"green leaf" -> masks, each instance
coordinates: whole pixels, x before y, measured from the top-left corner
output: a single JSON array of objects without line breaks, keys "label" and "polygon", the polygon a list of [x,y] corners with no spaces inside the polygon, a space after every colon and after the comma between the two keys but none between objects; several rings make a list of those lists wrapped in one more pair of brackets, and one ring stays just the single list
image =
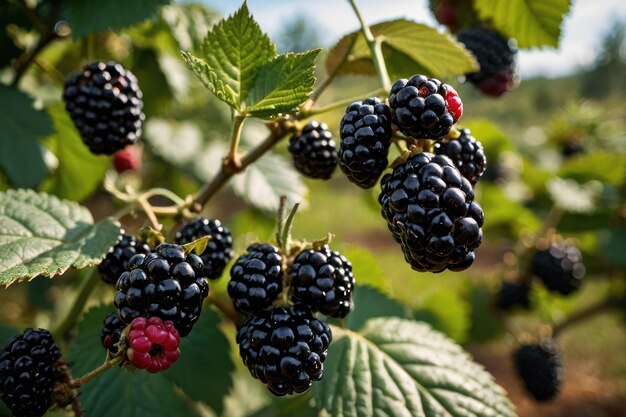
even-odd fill
[{"label": "green leaf", "polygon": [[494,314],[493,303],[493,294],[486,286],[477,286],[470,289],[468,300],[471,305],[471,320],[472,326],[470,329],[470,342],[484,343],[502,335],[505,330],[501,316]]},{"label": "green leaf", "polygon": [[[93,417],[134,417],[141,416],[162,417],[181,416],[198,417],[197,413],[191,409],[186,400],[177,394],[173,386],[163,374],[150,374],[145,371],[130,372],[119,368],[113,368],[82,386],[80,400],[86,415]],[[69,362],[73,364],[72,372],[75,377],[83,375],[99,366],[104,361],[105,352],[100,343],[100,333],[103,318],[113,310],[112,306],[91,309],[85,315],[79,326],[78,334],[71,346],[69,354]]]},{"label": "green leaf", "polygon": [[365,322],[372,318],[379,317],[392,317],[411,318],[411,313],[408,308],[398,301],[393,299],[374,288],[366,285],[359,285],[358,282],[353,294],[354,310],[347,316],[347,327],[353,330],[357,330],[361,328]]},{"label": "green leaf", "polygon": [[390,283],[376,255],[367,249],[359,246],[352,246],[341,250],[341,252],[352,264],[354,277],[356,281],[357,289],[364,285],[368,285],[373,287],[384,293],[388,293],[391,289]]},{"label": "green leaf", "polygon": [[367,322],[359,334],[349,331],[337,331],[326,362],[324,378],[314,386],[313,393],[318,406],[333,416],[370,417],[374,416],[457,417],[513,417],[515,413],[503,390],[494,382],[492,377],[460,347],[425,324],[396,318],[377,318]]},{"label": "green leaf", "polygon": [[[404,19],[400,19],[377,24],[370,27],[373,35],[382,39],[382,50],[391,79],[410,77],[415,74],[421,73],[438,77],[449,77],[474,71],[478,68],[474,57],[459,43],[446,34],[442,33],[431,27]],[[368,46],[360,32],[354,32],[341,39],[329,52],[326,63],[327,72],[331,73],[336,72],[340,74],[371,74],[375,73]]]},{"label": "green leaf", "polygon": [[16,187],[32,188],[39,184],[46,176],[48,172],[38,138],[53,133],[52,123],[45,112],[34,109],[31,99],[25,94],[15,89],[0,85],[0,124],[2,128],[0,132],[0,171],[4,172],[11,184]]},{"label": "green leaf", "polygon": [[557,47],[561,33],[561,26],[565,14],[569,12],[571,1],[567,0],[475,0],[474,5],[481,19],[491,21],[494,26],[505,34],[516,39],[520,48],[526,48],[546,46]]},{"label": "green leaf", "polygon": [[81,201],[93,193],[101,182],[107,169],[110,165],[109,157],[97,156],[91,153],[80,137],[73,123],[62,105],[58,104],[50,107],[49,112],[55,127],[55,134],[47,139],[46,143],[51,151],[55,154],[59,161],[58,167],[53,174],[42,186],[42,190],[59,197],[77,201]]},{"label": "green leaf", "polygon": [[122,9],[119,2],[115,0],[86,1],[80,0],[67,0],[63,3],[65,7],[63,15],[71,27],[73,38],[79,38],[89,33],[120,29],[138,23],[154,15],[158,6],[168,4],[170,0],[125,0]]},{"label": "green leaf", "polygon": [[616,229],[610,230],[608,238],[602,242],[602,248],[600,252],[612,263],[626,268],[626,258],[624,255],[626,252],[626,228]]},{"label": "green leaf", "polygon": [[232,374],[235,367],[230,354],[230,344],[219,328],[220,318],[213,309],[205,309],[202,313],[201,319],[195,324],[193,332],[181,341],[180,349],[181,353],[180,359],[171,369],[164,373],[167,378],[181,388],[191,399],[204,402],[218,415],[223,415],[224,399],[234,384]]},{"label": "green leaf", "polygon": [[0,194],[0,284],[9,285],[20,280],[31,279],[39,275],[50,277],[63,273],[70,267],[81,269],[98,264],[118,238],[120,229],[119,224],[111,219],[106,219],[94,225],[92,216],[86,208],[72,202],[43,193],[37,193],[31,190],[9,190]]},{"label": "green leaf", "polygon": [[565,178],[570,178],[580,182],[595,180],[608,185],[619,186],[623,184],[626,180],[626,159],[623,154],[612,153],[601,151],[598,151],[587,154],[581,155],[576,158],[569,159],[559,170],[558,175]]},{"label": "green leaf", "polygon": [[423,302],[418,310],[414,312],[413,317],[419,321],[424,321],[431,325],[434,329],[442,332],[459,343],[463,343],[467,340],[471,323],[470,318],[471,312],[471,308],[468,302],[460,296],[458,292],[446,288],[442,288],[433,293],[427,298]]}]

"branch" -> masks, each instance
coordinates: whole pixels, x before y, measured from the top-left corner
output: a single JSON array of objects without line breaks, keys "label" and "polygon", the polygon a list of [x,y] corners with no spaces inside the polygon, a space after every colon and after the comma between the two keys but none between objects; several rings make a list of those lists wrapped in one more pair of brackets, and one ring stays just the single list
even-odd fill
[{"label": "branch", "polygon": [[85,278],[76,296],[72,305],[63,318],[52,332],[57,337],[63,339],[67,332],[74,327],[89,298],[97,285],[100,279],[99,273],[97,272],[97,268],[93,268],[89,276]]},{"label": "branch", "polygon": [[121,356],[110,360],[105,361],[102,365],[81,377],[74,380],[71,382],[72,387],[77,388],[108,370],[122,363],[123,358]]},{"label": "branch", "polygon": [[20,58],[18,62],[17,66],[15,70],[15,76],[10,85],[15,88],[23,76],[30,65],[41,52],[53,41],[58,38],[54,31],[48,31],[42,34],[36,46],[33,50],[24,53]]},{"label": "branch", "polygon": [[600,313],[613,308],[617,308],[619,305],[619,300],[612,297],[606,299],[573,313],[558,324],[554,325],[552,329],[552,333],[555,338],[566,329],[573,325],[586,320]]}]

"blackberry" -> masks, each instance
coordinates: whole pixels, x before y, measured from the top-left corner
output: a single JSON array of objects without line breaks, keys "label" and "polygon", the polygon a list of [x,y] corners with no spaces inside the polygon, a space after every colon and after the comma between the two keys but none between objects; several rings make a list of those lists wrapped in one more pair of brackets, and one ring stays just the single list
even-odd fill
[{"label": "blackberry", "polygon": [[121,274],[117,284],[118,291],[115,296],[114,301],[120,318],[124,323],[129,324],[137,317],[158,317],[164,320],[171,320],[182,337],[187,336],[200,315],[203,301],[208,295],[209,287],[203,276],[203,263],[199,256],[192,254],[185,255],[182,246],[171,244],[161,244],[154,251],[147,255],[139,254],[132,257],[128,263],[129,270]]},{"label": "blackberry", "polygon": [[308,177],[318,179],[329,179],[337,166],[338,160],[337,148],[327,125],[316,121],[312,121],[303,128],[299,135],[295,135],[290,139],[289,150],[292,156],[294,165],[301,174]]},{"label": "blackberry", "polygon": [[181,245],[189,243],[203,236],[210,236],[206,249],[200,256],[204,264],[203,275],[210,279],[216,279],[220,277],[225,267],[232,258],[234,254],[232,247],[232,238],[230,230],[221,224],[220,220],[201,217],[192,221],[183,223],[183,224],[176,236],[176,242]]},{"label": "blackberry", "polygon": [[458,39],[476,58],[480,67],[480,71],[466,74],[466,79],[480,89],[485,95],[496,97],[501,95],[515,87],[518,78],[516,61],[517,51],[513,40],[508,40],[499,33],[491,30],[475,28],[463,32],[458,35]]},{"label": "blackberry", "polygon": [[486,168],[486,156],[482,144],[473,137],[469,129],[461,129],[459,138],[455,140],[451,140],[446,143],[441,142],[435,144],[434,149],[435,154],[446,155],[452,160],[463,176],[469,180],[472,185],[476,185]]},{"label": "blackberry", "polygon": [[507,281],[503,281],[497,296],[496,305],[498,309],[505,311],[509,310],[516,306],[519,306],[525,309],[529,308],[530,304],[529,294],[530,288],[527,284]]},{"label": "blackberry", "polygon": [[230,270],[231,279],[228,284],[228,293],[233,301],[234,306],[238,311],[246,314],[255,313],[271,305],[282,290],[282,258],[277,248],[265,242],[264,244],[252,244],[247,249],[247,253],[240,256]]},{"label": "blackberry", "polygon": [[93,154],[112,154],[121,149],[138,141],[142,132],[142,124],[145,117],[142,111],[143,105],[142,94],[134,74],[116,62],[94,62],[84,67],[83,71],[73,74],[66,80],[63,97],[66,109],[69,113],[84,142]]},{"label": "blackberry", "polygon": [[565,295],[572,293],[579,289],[586,271],[582,259],[582,254],[574,244],[567,241],[551,243],[549,247],[536,252],[531,262],[531,269],[534,274],[540,278],[548,290]]},{"label": "blackberry", "polygon": [[150,252],[150,248],[147,244],[136,239],[134,236],[125,234],[125,230],[121,230],[118,242],[114,245],[104,259],[98,266],[98,270],[103,281],[110,284],[116,284],[121,274],[127,270],[129,260],[136,254],[146,254]]},{"label": "blackberry", "polygon": [[559,394],[563,380],[563,367],[558,345],[552,338],[547,338],[542,340],[539,344],[522,345],[514,354],[514,362],[518,374],[522,379],[528,392],[538,401],[545,401],[553,399]]},{"label": "blackberry", "polygon": [[475,260],[474,249],[481,245],[484,216],[482,209],[474,200],[474,193],[468,180],[463,177],[447,156],[421,153],[412,156],[396,167],[391,174],[386,174],[381,180],[382,189],[379,198],[383,216],[386,220],[394,238],[401,246],[407,261],[415,271],[441,272],[446,269],[458,271],[468,268]]},{"label": "blackberry", "polygon": [[116,152],[113,158],[113,165],[117,173],[121,173],[129,171],[132,172],[136,172],[140,170],[142,163],[141,159],[142,155],[141,149],[137,146],[130,146],[126,148]]},{"label": "blackberry", "polygon": [[36,329],[28,328],[20,334],[13,337],[0,352],[0,396],[15,417],[38,417],[44,415],[53,404],[52,394],[55,383],[63,379],[62,373],[59,369],[62,364],[60,351],[49,331],[44,329]]},{"label": "blackberry", "polygon": [[452,126],[462,116],[463,110],[462,103],[455,90],[450,86],[434,78],[428,78],[423,75],[415,75],[409,79],[401,79],[395,82],[391,89],[391,94],[389,100],[393,122],[403,134],[419,139],[430,139],[439,140],[448,134]]},{"label": "blackberry", "polygon": [[313,317],[309,310],[300,306],[273,307],[253,315],[248,316],[239,329],[237,335],[240,355],[253,377],[266,384],[270,392],[277,396],[304,392],[316,381],[321,379],[323,374],[323,366],[332,337],[331,329],[326,323]]},{"label": "blackberry", "polygon": [[371,188],[378,180],[388,164],[387,158],[392,136],[391,115],[388,106],[384,104],[377,98],[368,98],[360,102],[355,102],[348,106],[340,124],[340,137],[339,162],[340,168],[350,181],[363,188]]},{"label": "blackberry", "polygon": [[121,320],[117,312],[113,312],[106,316],[104,320],[100,335],[101,342],[103,347],[113,354],[117,353],[118,349],[117,344],[120,340],[122,331],[126,328],[127,324]]},{"label": "blackberry", "polygon": [[180,336],[172,321],[163,321],[157,317],[151,317],[147,319],[143,317],[137,317],[132,321],[128,337],[128,345],[127,354],[128,358],[133,365],[140,369],[145,369],[151,373],[156,373],[168,369],[180,356],[179,346],[180,342]]},{"label": "blackberry", "polygon": [[351,297],[355,282],[352,270],[352,264],[338,252],[332,250],[326,245],[321,248],[304,250],[297,255],[290,269],[292,300],[295,304],[301,304],[331,317],[342,318],[349,313],[351,306]]}]

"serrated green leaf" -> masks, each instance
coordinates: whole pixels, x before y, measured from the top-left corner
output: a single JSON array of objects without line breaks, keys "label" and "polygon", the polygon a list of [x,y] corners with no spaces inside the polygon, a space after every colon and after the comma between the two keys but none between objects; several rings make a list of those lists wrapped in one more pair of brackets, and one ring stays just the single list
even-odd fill
[{"label": "serrated green leaf", "polygon": [[37,139],[53,133],[53,129],[51,121],[45,112],[34,109],[32,101],[27,95],[15,89],[0,85],[0,123],[2,127],[0,131],[0,170],[4,173],[11,184],[16,187],[32,188],[39,184],[49,172],[44,161],[41,147]]},{"label": "serrated green leaf", "polygon": [[561,33],[561,26],[565,14],[569,12],[571,1],[567,0],[475,0],[474,5],[481,19],[491,21],[494,26],[505,34],[516,39],[520,48],[526,48],[546,46],[557,47]]},{"label": "serrated green leaf", "polygon": [[105,255],[118,238],[120,228],[119,224],[111,219],[106,219],[94,225],[92,215],[84,206],[43,193],[37,193],[31,190],[9,190],[0,194],[0,285],[8,285],[26,279],[31,279],[39,275],[50,277],[63,273],[70,267],[81,269],[97,264]]},{"label": "serrated green leaf", "polygon": [[367,322],[359,334],[349,331],[335,332],[335,340],[331,346],[325,366],[325,377],[313,387],[313,392],[317,405],[333,416],[368,417],[374,416],[449,417],[515,417],[513,406],[491,376],[460,347],[425,324],[396,318],[377,318]]},{"label": "serrated green leaf", "polygon": [[201,319],[195,324],[193,332],[181,341],[180,349],[181,353],[180,359],[171,369],[164,373],[167,378],[181,388],[191,399],[204,402],[218,415],[223,415],[224,399],[232,387],[233,383],[233,372],[235,368],[230,352],[230,344],[218,326],[220,321],[219,316],[211,309],[206,309],[202,314]]},{"label": "serrated green leaf", "polygon": [[418,310],[414,312],[413,316],[415,320],[427,322],[435,329],[447,335],[458,343],[466,342],[471,324],[470,320],[471,308],[468,302],[460,296],[458,292],[447,288],[443,288],[438,290],[425,299]]},{"label": "serrated green leaf", "polygon": [[353,330],[358,330],[370,319],[377,317],[398,317],[407,319],[411,318],[411,313],[407,307],[376,289],[367,285],[359,285],[358,282],[353,294],[354,310],[350,312],[347,318],[347,327]]},{"label": "serrated green leaf", "polygon": [[93,155],[83,142],[70,118],[61,104],[49,107],[48,111],[55,127],[55,134],[47,139],[46,143],[50,150],[55,154],[59,161],[58,167],[53,174],[42,186],[42,190],[59,197],[77,201],[81,201],[90,195],[98,186],[101,182],[107,169],[110,165],[109,157]]},{"label": "serrated green leaf", "polygon": [[67,0],[63,2],[64,8],[63,15],[69,24],[72,30],[72,37],[79,38],[89,33],[110,30],[120,29],[142,21],[154,15],[158,6],[168,4],[170,0],[125,0],[123,4],[123,11],[120,7],[120,3],[116,0],[101,0],[97,1],[71,0]]},{"label": "serrated green leaf", "polygon": [[[80,400],[86,416],[95,417],[137,417],[141,416],[162,417],[182,416],[197,417],[197,413],[190,408],[186,400],[176,393],[174,387],[163,374],[150,374],[145,371],[130,372],[119,368],[113,368],[82,386]],[[100,333],[104,317],[113,310],[112,306],[93,308],[86,313],[79,326],[78,334],[71,346],[68,358],[72,365],[72,372],[75,377],[83,375],[99,366],[104,361],[105,352],[100,343]]]}]

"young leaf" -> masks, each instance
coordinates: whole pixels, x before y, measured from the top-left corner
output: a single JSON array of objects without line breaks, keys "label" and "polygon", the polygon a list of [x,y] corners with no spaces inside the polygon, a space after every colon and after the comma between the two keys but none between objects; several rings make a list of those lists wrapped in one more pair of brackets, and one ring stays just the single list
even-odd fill
[{"label": "young leaf", "polygon": [[206,249],[208,242],[212,237],[208,235],[199,238],[193,241],[183,245],[182,246],[185,253],[187,255],[193,252],[198,255],[201,255]]},{"label": "young leaf", "polygon": [[0,131],[0,169],[15,187],[35,187],[44,179],[48,172],[40,145],[37,138],[53,133],[53,128],[50,119],[46,113],[33,108],[32,101],[27,95],[15,89],[0,85],[0,123],[2,127]]},{"label": "young leaf", "polygon": [[450,417],[514,417],[515,413],[503,390],[494,382],[492,377],[460,347],[425,324],[396,318],[376,318],[368,321],[359,334],[349,331],[337,331],[326,361],[324,378],[312,388],[317,405],[331,415],[338,416],[369,417],[383,415],[393,416]]},{"label": "young leaf", "polygon": [[118,238],[120,228],[119,224],[111,219],[106,219],[95,225],[92,216],[87,209],[75,203],[57,198],[44,193],[37,193],[31,190],[9,190],[0,194],[0,269],[0,284],[7,285],[26,279],[31,279],[39,275],[50,277],[64,273],[69,267],[84,268],[98,264]]},{"label": "young leaf", "polygon": [[[357,285],[353,294],[354,310],[347,316],[347,327],[353,330],[358,330],[370,319],[377,317],[398,317],[407,319],[411,318],[411,313],[407,307],[376,289],[367,285]],[[358,280],[358,275],[355,275]]]},{"label": "young leaf", "polygon": [[495,27],[507,35],[516,39],[520,48],[526,48],[546,46],[558,47],[562,21],[565,14],[569,12],[571,1],[567,0],[475,0],[474,5],[481,19],[491,21]]}]

